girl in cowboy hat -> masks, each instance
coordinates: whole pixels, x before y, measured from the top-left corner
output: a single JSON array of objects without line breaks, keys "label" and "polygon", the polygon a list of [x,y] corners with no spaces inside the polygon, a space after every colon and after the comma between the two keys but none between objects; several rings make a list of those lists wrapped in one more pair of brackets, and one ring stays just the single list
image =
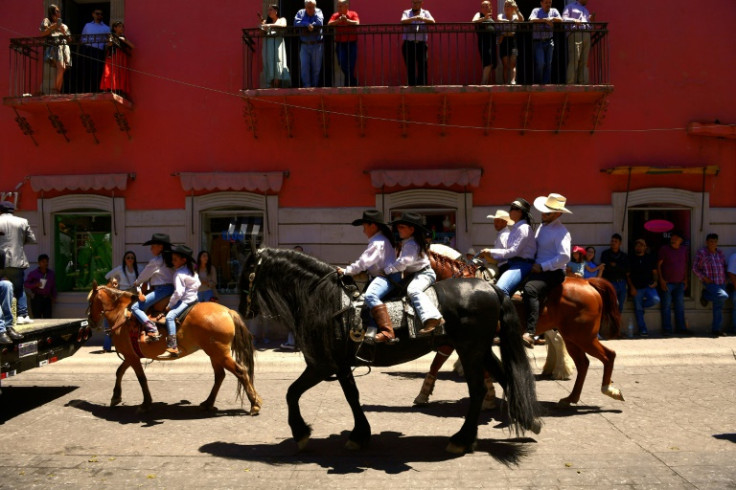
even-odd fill
[{"label": "girl in cowboy hat", "polygon": [[439,325],[443,323],[442,315],[423,292],[436,281],[436,276],[430,265],[427,253],[429,245],[426,239],[428,232],[424,226],[420,215],[410,212],[403,212],[399,218],[391,223],[397,231],[402,241],[400,247],[400,255],[394,264],[384,270],[388,275],[397,272],[404,272],[405,277],[413,277],[407,287],[407,294],[424,328],[420,330],[419,334],[429,334]]},{"label": "girl in cowboy hat", "polygon": [[[160,338],[157,327],[150,321],[146,313],[146,309],[173,293],[174,289],[173,282],[173,270],[170,263],[170,255],[171,245],[169,235],[160,233],[154,233],[151,239],[142,245],[150,245],[150,249],[153,256],[144,269],[138,276],[134,283],[134,287],[138,288],[140,301],[132,305],[131,312],[145,328],[147,342],[155,341]],[[140,286],[148,281],[152,289],[144,298],[140,292]]]},{"label": "girl in cowboy hat", "polygon": [[369,209],[364,212],[361,218],[352,222],[352,226],[363,226],[363,232],[369,239],[368,247],[358,259],[344,269],[337,267],[338,273],[352,276],[366,270],[372,279],[365,292],[365,303],[379,330],[378,334],[375,339],[376,342],[392,342],[395,338],[390,317],[382,298],[386,296],[400,280],[400,272],[384,275],[384,269],[393,264],[396,258],[394,235],[384,221],[382,212],[374,209]]},{"label": "girl in cowboy hat", "polygon": [[177,357],[179,353],[177,342],[175,321],[177,316],[185,310],[192,304],[198,301],[198,290],[200,286],[200,281],[194,269],[194,261],[191,249],[185,245],[173,246],[171,251],[173,264],[176,269],[173,280],[174,282],[174,290],[166,310],[167,342],[166,357]]}]

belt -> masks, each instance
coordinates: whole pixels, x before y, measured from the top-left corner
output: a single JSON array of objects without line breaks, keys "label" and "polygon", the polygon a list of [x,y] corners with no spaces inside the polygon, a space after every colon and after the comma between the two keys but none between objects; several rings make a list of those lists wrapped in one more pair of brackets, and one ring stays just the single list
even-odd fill
[{"label": "belt", "polygon": [[302,41],[302,44],[309,45],[322,44],[322,41]]},{"label": "belt", "polygon": [[535,261],[534,259],[521,258],[519,257],[515,257],[508,260],[509,263],[515,262],[532,263],[532,264],[536,262]]},{"label": "belt", "polygon": [[169,287],[174,285],[171,283],[167,283],[169,284],[162,284],[152,285],[152,286],[154,289],[164,287]]}]

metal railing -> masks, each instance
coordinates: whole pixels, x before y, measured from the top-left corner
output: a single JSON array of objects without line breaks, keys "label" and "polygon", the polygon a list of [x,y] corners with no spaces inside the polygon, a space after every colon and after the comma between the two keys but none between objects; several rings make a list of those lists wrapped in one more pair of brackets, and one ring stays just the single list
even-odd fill
[{"label": "metal railing", "polygon": [[[515,84],[526,85],[541,83],[560,84],[573,83],[599,85],[610,83],[607,23],[556,23],[552,29],[543,24],[527,22],[515,23],[449,23],[429,25],[394,25],[328,26],[309,32],[303,28],[267,26],[242,30],[244,65],[243,89],[317,86],[321,87],[348,86],[366,87],[420,85],[433,86],[474,85],[511,83],[511,72],[496,77],[494,66],[510,65],[512,58],[516,61]],[[309,59],[304,53],[321,49],[322,54],[318,64],[319,72],[316,84],[304,79],[313,77],[308,71]],[[535,63],[535,57],[550,52],[551,56],[546,81],[543,64]],[[588,50],[587,63],[574,64],[586,56],[584,50]],[[568,68],[577,69],[568,77]],[[356,52],[351,59],[350,49]]]},{"label": "metal railing", "polygon": [[130,87],[128,66],[129,56],[126,47],[113,37],[108,35],[65,36],[51,37],[15,38],[10,40],[10,54],[9,59],[10,71],[9,96],[14,97],[23,97],[47,95],[110,92],[130,98]]}]

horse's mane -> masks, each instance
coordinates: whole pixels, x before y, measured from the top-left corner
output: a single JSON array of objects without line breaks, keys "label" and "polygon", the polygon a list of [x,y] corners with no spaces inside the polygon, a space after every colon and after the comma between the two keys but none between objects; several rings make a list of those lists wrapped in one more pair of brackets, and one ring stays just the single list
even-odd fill
[{"label": "horse's mane", "polygon": [[[313,365],[327,362],[333,364],[333,345],[335,341],[334,315],[340,308],[340,288],[335,267],[304,253],[288,250],[266,248],[259,250],[255,259],[257,263],[251,294],[251,299],[255,312],[274,319],[294,333],[296,339],[308,363]],[[250,274],[254,269],[244,269],[244,274]]]}]

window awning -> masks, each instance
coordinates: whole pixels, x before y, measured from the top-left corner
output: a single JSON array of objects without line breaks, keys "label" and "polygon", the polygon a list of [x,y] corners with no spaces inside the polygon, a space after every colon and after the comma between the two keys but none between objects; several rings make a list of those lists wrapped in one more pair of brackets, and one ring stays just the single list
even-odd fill
[{"label": "window awning", "polygon": [[278,193],[282,187],[284,176],[288,176],[288,172],[280,171],[274,171],[272,172],[183,172],[176,174],[180,177],[182,188],[186,191],[213,190],[226,191],[224,190],[247,191],[253,191]]},{"label": "window awning", "polygon": [[128,179],[135,179],[135,173],[120,173],[118,174],[92,174],[70,175],[44,175],[28,176],[32,189],[36,192],[74,190],[80,190],[84,191],[91,190],[126,190]]},{"label": "window awning", "polygon": [[479,187],[480,178],[482,175],[482,169],[468,168],[454,168],[452,169],[417,169],[395,170],[370,170],[366,172],[370,174],[372,185],[377,188],[385,187],[404,186],[402,187],[427,185],[436,186],[452,186],[454,185]]},{"label": "window awning", "polygon": [[719,175],[719,166],[711,165],[709,166],[679,167],[680,166],[622,166],[603,169],[600,171],[612,175],[641,175],[645,174],[652,175],[683,174],[710,175]]}]

